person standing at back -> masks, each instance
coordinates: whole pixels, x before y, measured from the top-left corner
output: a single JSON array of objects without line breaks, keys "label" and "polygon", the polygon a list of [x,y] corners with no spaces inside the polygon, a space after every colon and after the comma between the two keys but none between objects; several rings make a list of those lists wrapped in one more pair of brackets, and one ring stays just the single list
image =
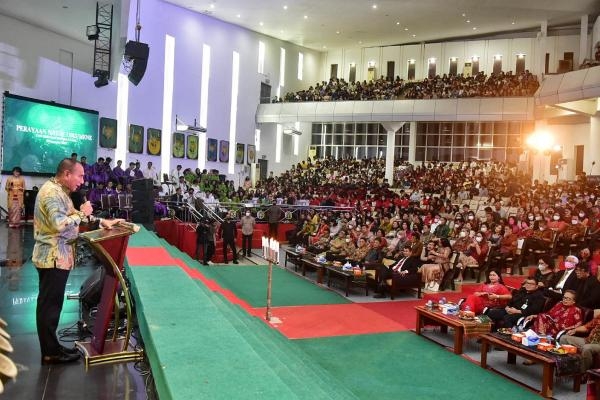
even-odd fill
[{"label": "person standing at back", "polygon": [[269,237],[277,240],[278,234],[278,228],[279,222],[283,216],[283,211],[281,207],[277,204],[273,204],[272,206],[267,209],[266,214],[267,220],[269,227]]},{"label": "person standing at back", "polygon": [[[46,182],[40,189],[36,199],[34,214],[34,238],[35,242],[32,257],[32,261],[38,272],[39,278],[39,292],[37,300],[36,322],[41,351],[41,365],[72,362],[79,359],[78,350],[61,346],[56,334],[62,308],[66,284],[69,274],[75,263],[73,246],[79,232],[78,227],[84,218],[96,219],[91,216],[93,209],[89,200],[82,204],[79,210],[75,210],[69,194],[77,189],[84,181],[84,168],[79,162],[66,158],[59,163],[55,177]],[[99,219],[100,226],[109,229],[114,225],[122,221],[121,219],[109,220]]]},{"label": "person standing at back", "polygon": [[14,228],[18,228],[21,223],[21,217],[24,204],[25,181],[22,175],[22,171],[20,167],[17,166],[12,169],[12,175],[7,178],[5,186],[7,193],[7,200],[9,227]]},{"label": "person standing at back", "polygon": [[228,263],[227,252],[227,248],[230,247],[232,251],[233,255],[233,263],[238,264],[237,256],[237,252],[236,248],[235,241],[237,234],[237,223],[231,218],[231,213],[227,213],[225,220],[221,224],[221,236],[223,240],[223,253],[224,263],[227,264]]},{"label": "person standing at back", "polygon": [[255,218],[251,214],[250,210],[246,210],[245,215],[241,219],[242,243],[242,254],[247,257],[251,256],[253,233],[256,222]]}]

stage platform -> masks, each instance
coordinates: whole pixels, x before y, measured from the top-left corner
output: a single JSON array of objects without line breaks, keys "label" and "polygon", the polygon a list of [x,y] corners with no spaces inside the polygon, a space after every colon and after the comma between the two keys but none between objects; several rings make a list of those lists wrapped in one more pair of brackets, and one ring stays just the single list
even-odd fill
[{"label": "stage platform", "polygon": [[[144,229],[133,236],[126,255],[126,273],[131,283],[131,290],[136,306],[136,313],[146,353],[149,359],[160,399],[216,398],[234,398],[291,399],[296,398],[351,399],[356,397],[313,360],[306,356],[277,331],[272,329],[259,316],[248,314],[251,307],[232,303],[216,291],[211,290],[211,285],[192,264],[197,263],[182,252],[177,256],[172,255],[173,249],[166,250],[155,236]],[[147,246],[144,237],[157,246]]]}]

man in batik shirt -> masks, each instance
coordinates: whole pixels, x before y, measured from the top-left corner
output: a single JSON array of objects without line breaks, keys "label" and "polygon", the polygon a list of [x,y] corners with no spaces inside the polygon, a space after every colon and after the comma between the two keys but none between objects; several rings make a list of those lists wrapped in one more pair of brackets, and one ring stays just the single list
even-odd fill
[{"label": "man in batik shirt", "polygon": [[[56,176],[47,181],[40,189],[36,198],[34,214],[34,235],[35,243],[32,256],[32,261],[38,271],[39,279],[39,290],[36,313],[36,321],[42,356],[42,365],[72,362],[80,358],[77,349],[64,347],[59,343],[56,333],[62,307],[67,279],[74,264],[73,242],[77,238],[79,224],[86,218],[92,218],[93,207],[89,201],[82,204],[79,211],[75,209],[69,195],[84,182],[84,167],[78,162],[66,157],[58,166]],[[100,219],[100,227],[109,228],[123,220],[108,220]]]}]

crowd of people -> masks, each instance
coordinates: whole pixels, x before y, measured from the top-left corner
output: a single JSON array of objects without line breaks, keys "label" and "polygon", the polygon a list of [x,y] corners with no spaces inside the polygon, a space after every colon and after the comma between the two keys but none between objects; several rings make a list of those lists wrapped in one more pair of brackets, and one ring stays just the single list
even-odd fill
[{"label": "crowd of people", "polygon": [[328,81],[323,81],[306,89],[295,92],[288,92],[280,99],[275,98],[273,102],[302,102],[325,101],[374,100],[427,99],[462,98],[473,97],[501,97],[532,96],[539,86],[538,78],[527,70],[525,72],[514,74],[510,72],[493,73],[488,77],[483,71],[471,76],[442,74],[427,78],[420,81],[406,81],[398,76],[394,79],[382,77],[368,82],[364,81],[349,82],[339,78],[332,78]]}]

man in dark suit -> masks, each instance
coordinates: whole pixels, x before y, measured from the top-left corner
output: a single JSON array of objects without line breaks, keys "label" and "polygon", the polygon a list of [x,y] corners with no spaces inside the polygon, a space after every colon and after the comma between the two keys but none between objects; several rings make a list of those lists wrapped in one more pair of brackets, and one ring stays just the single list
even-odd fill
[{"label": "man in dark suit", "polygon": [[545,302],[545,298],[542,289],[539,289],[537,282],[533,277],[526,278],[522,287],[518,290],[513,292],[511,299],[505,308],[492,308],[486,314],[495,322],[494,329],[496,330],[501,327],[510,328],[517,324],[518,320],[522,317],[542,313]]},{"label": "man in dark suit", "polygon": [[579,260],[576,256],[570,255],[565,258],[565,269],[556,273],[554,278],[550,283],[548,289],[546,289],[544,294],[555,302],[560,301],[565,291],[571,289],[569,290],[577,291],[579,284],[575,270],[575,268],[579,262]]},{"label": "man in dark suit", "polygon": [[235,243],[235,240],[237,236],[237,222],[232,219],[232,214],[228,212],[224,220],[221,224],[221,236],[223,240],[223,251],[224,263],[227,264],[228,263],[227,254],[227,247],[231,248],[233,255],[233,263],[238,265],[237,255],[237,251]]},{"label": "man in dark suit", "polygon": [[597,309],[600,308],[600,283],[596,277],[590,274],[589,268],[587,263],[581,263],[576,266],[575,271],[578,282],[578,287],[576,291],[577,306],[593,309]]},{"label": "man in dark suit", "polygon": [[387,282],[388,279],[392,279],[401,280],[405,286],[414,283],[419,283],[418,271],[420,264],[419,258],[411,255],[411,245],[407,245],[403,247],[403,256],[396,262],[388,267],[383,265],[378,266],[377,281],[377,289],[374,298],[386,298]]}]

